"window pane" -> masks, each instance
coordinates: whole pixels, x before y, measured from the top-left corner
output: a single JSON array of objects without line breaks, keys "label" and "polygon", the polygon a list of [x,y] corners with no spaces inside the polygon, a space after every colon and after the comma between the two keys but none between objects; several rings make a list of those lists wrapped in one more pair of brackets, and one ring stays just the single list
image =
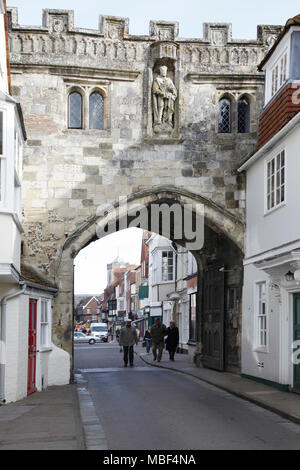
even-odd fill
[{"label": "window pane", "polygon": [[82,98],[79,92],[74,92],[69,95],[69,128],[79,129],[82,128]]},{"label": "window pane", "polygon": [[89,102],[89,128],[92,129],[97,129],[99,130],[104,128],[104,100],[101,94],[96,92],[95,92],[90,95]]},{"label": "window pane", "polygon": [[250,107],[249,102],[245,99],[240,99],[238,103],[238,133],[249,133],[250,131]]},{"label": "window pane", "polygon": [[227,99],[222,99],[219,103],[219,130],[218,128],[219,133],[230,133],[231,131],[231,104],[229,100]]},{"label": "window pane", "polygon": [[256,309],[257,319],[257,341],[258,345],[263,347],[267,346],[267,315],[266,292],[266,282],[262,283],[257,283],[257,305]]},{"label": "window pane", "polygon": [[41,346],[46,346],[47,344],[47,324],[45,325],[41,325]]},{"label": "window pane", "polygon": [[284,202],[285,198],[285,151],[282,151],[267,164],[267,208],[271,209]]},{"label": "window pane", "polygon": [[285,82],[286,78],[286,71],[287,59],[287,55],[285,54],[281,60],[281,74],[280,85],[281,85]]}]

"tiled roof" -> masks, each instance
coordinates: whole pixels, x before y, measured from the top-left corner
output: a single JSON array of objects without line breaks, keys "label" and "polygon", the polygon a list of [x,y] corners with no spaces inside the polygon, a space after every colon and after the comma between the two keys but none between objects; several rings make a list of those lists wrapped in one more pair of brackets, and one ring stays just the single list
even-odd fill
[{"label": "tiled roof", "polygon": [[20,280],[29,283],[37,285],[42,289],[44,287],[57,290],[56,286],[49,281],[44,278],[42,278],[39,274],[35,272],[30,268],[26,266],[22,265],[21,266],[21,273]]}]

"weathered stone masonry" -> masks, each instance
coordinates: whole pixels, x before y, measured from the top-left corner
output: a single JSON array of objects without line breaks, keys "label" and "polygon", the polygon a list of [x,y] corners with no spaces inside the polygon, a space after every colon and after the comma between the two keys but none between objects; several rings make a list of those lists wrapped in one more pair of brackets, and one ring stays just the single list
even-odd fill
[{"label": "weathered stone masonry", "polygon": [[[244,227],[245,189],[243,177],[236,172],[237,163],[255,148],[258,116],[262,106],[263,76],[256,69],[281,27],[259,26],[257,40],[240,41],[231,38],[231,24],[204,24],[204,39],[183,39],[178,36],[178,23],[151,21],[149,36],[130,36],[128,19],[112,17],[100,17],[99,30],[86,30],[73,27],[73,11],[55,10],[43,10],[43,26],[18,26],[17,8],[10,8],[9,15],[10,54],[12,79],[12,92],[22,105],[28,138],[24,156],[23,199],[25,234],[23,244],[23,261],[60,288],[54,308],[53,325],[54,342],[71,351],[72,305],[72,257],[86,244],[95,238],[96,209],[104,204],[117,202],[120,195],[145,203],[159,199],[161,193],[179,202],[200,200],[205,204],[207,221],[213,230],[225,234],[242,252]],[[174,114],[174,127],[170,135],[157,135],[153,132],[151,90],[153,79],[160,65],[166,65],[178,92]],[[105,101],[104,130],[89,130],[87,118],[87,97],[95,89],[100,91]],[[79,89],[82,94],[85,106],[83,110],[84,130],[67,129],[68,92]],[[236,132],[236,105],[238,98],[246,94],[251,104],[251,132],[243,135]],[[218,134],[218,102],[223,95],[232,99],[232,116],[233,126],[231,134]]]}]

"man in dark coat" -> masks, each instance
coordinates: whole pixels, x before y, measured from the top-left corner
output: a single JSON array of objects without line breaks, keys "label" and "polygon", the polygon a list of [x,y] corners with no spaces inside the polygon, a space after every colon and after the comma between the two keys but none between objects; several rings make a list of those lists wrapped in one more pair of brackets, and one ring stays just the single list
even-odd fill
[{"label": "man in dark coat", "polygon": [[166,349],[168,350],[170,359],[172,361],[174,361],[174,357],[179,341],[179,331],[174,321],[170,321],[170,327],[167,328],[167,336],[168,334],[166,341]]},{"label": "man in dark coat", "polygon": [[155,321],[154,325],[151,326],[150,332],[152,340],[152,348],[153,358],[154,362],[157,358],[157,362],[160,362],[162,357],[163,350],[164,344],[164,338],[167,334],[167,329],[165,325],[161,323],[159,318],[158,317]]},{"label": "man in dark coat", "polygon": [[128,360],[128,356],[129,358],[131,368],[133,366],[134,356],[134,345],[138,343],[138,339],[136,329],[131,324],[131,320],[127,318],[126,322],[126,326],[122,328],[120,333],[119,342],[120,346],[123,346],[123,352],[124,366],[127,367]]}]

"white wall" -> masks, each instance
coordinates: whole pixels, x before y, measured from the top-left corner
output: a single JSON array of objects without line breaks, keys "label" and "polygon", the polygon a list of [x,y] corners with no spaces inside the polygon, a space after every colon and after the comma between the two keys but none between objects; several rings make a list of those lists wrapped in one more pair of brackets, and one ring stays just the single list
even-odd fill
[{"label": "white wall", "polygon": [[[29,310],[29,297],[38,298],[36,295],[22,295],[7,301],[6,316],[6,356],[5,379],[5,394],[6,402],[8,403],[17,401],[27,396],[28,366],[28,332]],[[69,383],[70,375],[70,355],[50,342],[49,347],[41,351],[39,344],[40,328],[39,330],[40,318],[39,310],[37,311],[37,343],[36,370],[36,386],[38,391],[52,385],[64,385]],[[9,294],[20,290],[17,284],[0,284],[0,299]]]},{"label": "white wall", "polygon": [[[16,401],[24,398],[27,394],[28,348],[28,319],[29,305],[28,296],[22,295],[7,301],[6,320],[7,335],[6,348],[6,369],[5,392],[7,402]],[[15,286],[14,291],[19,289]]]},{"label": "white wall", "polygon": [[[299,186],[300,164],[299,152],[300,130],[299,124],[284,140],[271,151],[254,163],[247,171],[247,206],[246,249],[246,258],[257,255],[271,249],[300,239],[299,196]],[[265,164],[272,157],[277,155],[283,149],[285,149],[286,167],[286,201],[284,205],[274,210],[265,215],[266,185]]]},{"label": "white wall", "polygon": [[20,269],[20,257],[21,237],[20,232],[11,214],[0,213],[0,263],[7,264],[13,264],[15,268],[19,271]]},{"label": "white wall", "polygon": [[[280,306],[278,298],[269,276],[265,273],[252,265],[246,265],[244,272],[243,312],[242,335],[242,373],[274,382],[280,382],[279,372],[280,356],[280,328],[279,324],[280,318]],[[267,281],[267,324],[268,338],[266,352],[257,347],[257,334],[258,328],[255,309],[255,283],[264,281]],[[259,367],[259,363],[263,364],[263,367]]]}]

